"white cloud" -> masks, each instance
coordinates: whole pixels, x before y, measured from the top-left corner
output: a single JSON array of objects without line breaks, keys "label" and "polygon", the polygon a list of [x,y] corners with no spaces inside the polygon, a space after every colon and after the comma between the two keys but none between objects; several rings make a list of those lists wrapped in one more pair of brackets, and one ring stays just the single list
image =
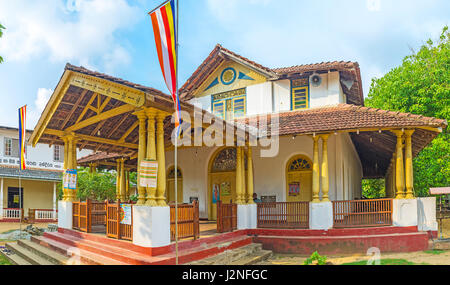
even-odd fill
[{"label": "white cloud", "polygon": [[38,88],[38,89],[34,103],[34,105],[28,106],[27,111],[27,129],[34,129],[35,126],[40,117],[41,114],[45,108],[47,103],[49,100],[53,92],[53,90],[45,88]]},{"label": "white cloud", "polygon": [[124,0],[117,0],[113,1],[107,0],[44,0],[38,1],[16,0],[1,4],[0,15],[0,20],[7,30],[0,44],[0,53],[10,61],[26,62],[36,57],[47,57],[54,62],[72,61],[76,64],[82,63],[86,65],[92,65],[99,57],[103,60],[100,64],[107,65],[111,68],[121,64],[130,63],[130,57],[123,43],[119,42],[115,35],[118,31],[132,27],[144,14],[136,8],[131,6]]},{"label": "white cloud", "polygon": [[367,9],[372,12],[379,12],[381,9],[381,0],[366,0],[367,5]]},{"label": "white cloud", "polygon": [[53,90],[44,88],[39,88],[37,94],[36,100],[35,101],[35,105],[37,109],[38,112],[42,112],[45,108],[45,107],[51,96],[53,92]]}]

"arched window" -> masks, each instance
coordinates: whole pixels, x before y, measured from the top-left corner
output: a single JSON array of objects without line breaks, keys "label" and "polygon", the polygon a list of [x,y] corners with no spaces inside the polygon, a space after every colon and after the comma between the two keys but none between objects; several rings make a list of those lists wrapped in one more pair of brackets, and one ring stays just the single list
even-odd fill
[{"label": "arched window", "polygon": [[[173,167],[171,167],[168,172],[167,177],[169,179],[175,179],[175,168]],[[178,167],[177,175],[177,179],[178,179],[182,178],[182,174],[180,169]]]},{"label": "arched window", "polygon": [[294,171],[307,171],[312,169],[312,165],[310,161],[305,157],[297,157],[291,161],[288,167],[288,170],[289,172]]},{"label": "arched window", "polygon": [[[227,148],[220,151],[216,156],[214,160],[211,168],[211,172],[214,173],[227,172],[231,172],[236,171],[236,148],[232,147],[234,148]],[[244,161],[245,169],[247,169],[247,157],[248,156],[244,155]]]}]

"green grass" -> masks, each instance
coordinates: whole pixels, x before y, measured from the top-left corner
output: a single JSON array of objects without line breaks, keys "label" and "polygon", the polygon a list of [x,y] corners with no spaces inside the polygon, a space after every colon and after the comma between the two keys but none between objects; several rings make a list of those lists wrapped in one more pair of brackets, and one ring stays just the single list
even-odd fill
[{"label": "green grass", "polygon": [[[408,261],[404,259],[381,259],[380,261],[380,265],[417,265],[419,264],[415,263]],[[347,263],[341,264],[344,265],[367,265],[368,260],[362,260],[364,261],[360,261]],[[425,265],[425,263],[420,264],[423,265]]]},{"label": "green grass", "polygon": [[3,254],[0,253],[0,265],[12,265],[6,258]]},{"label": "green grass", "polygon": [[434,250],[430,250],[424,251],[424,253],[436,255],[439,255],[444,253],[447,251],[443,250],[436,249]]}]

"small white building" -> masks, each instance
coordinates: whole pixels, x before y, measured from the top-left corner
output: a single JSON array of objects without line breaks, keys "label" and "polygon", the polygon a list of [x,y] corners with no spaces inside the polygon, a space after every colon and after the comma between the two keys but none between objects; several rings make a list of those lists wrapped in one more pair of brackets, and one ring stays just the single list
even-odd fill
[{"label": "small white building", "polygon": [[[19,217],[20,208],[24,209],[24,216],[27,217],[29,209],[37,209],[48,214],[42,213],[43,220],[52,220],[57,210],[57,202],[59,189],[56,188],[61,179],[63,170],[64,152],[64,146],[58,145],[39,144],[34,148],[28,143],[26,147],[26,170],[19,170],[19,138],[18,129],[9,127],[0,126],[0,220],[11,221],[16,221]],[[84,150],[77,155],[84,156],[92,151]],[[31,134],[33,131],[27,131],[27,140]]]}]

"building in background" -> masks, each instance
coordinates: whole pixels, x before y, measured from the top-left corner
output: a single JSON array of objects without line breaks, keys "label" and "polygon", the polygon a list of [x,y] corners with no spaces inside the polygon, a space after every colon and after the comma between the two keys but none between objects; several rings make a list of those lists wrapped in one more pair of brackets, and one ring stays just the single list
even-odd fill
[{"label": "building in background", "polygon": [[[54,220],[56,216],[57,208],[58,191],[57,186],[62,177],[64,156],[64,146],[58,145],[39,144],[34,148],[27,144],[26,151],[26,170],[19,171],[19,148],[18,129],[9,127],[0,126],[0,221],[18,221],[20,218],[20,209],[24,209],[24,216],[27,217],[30,209],[34,209],[38,210],[36,218],[39,218],[44,221]],[[78,155],[83,156],[89,153],[89,151],[81,151]],[[27,140],[33,131],[27,130]],[[19,186],[19,175],[21,180]]]}]

